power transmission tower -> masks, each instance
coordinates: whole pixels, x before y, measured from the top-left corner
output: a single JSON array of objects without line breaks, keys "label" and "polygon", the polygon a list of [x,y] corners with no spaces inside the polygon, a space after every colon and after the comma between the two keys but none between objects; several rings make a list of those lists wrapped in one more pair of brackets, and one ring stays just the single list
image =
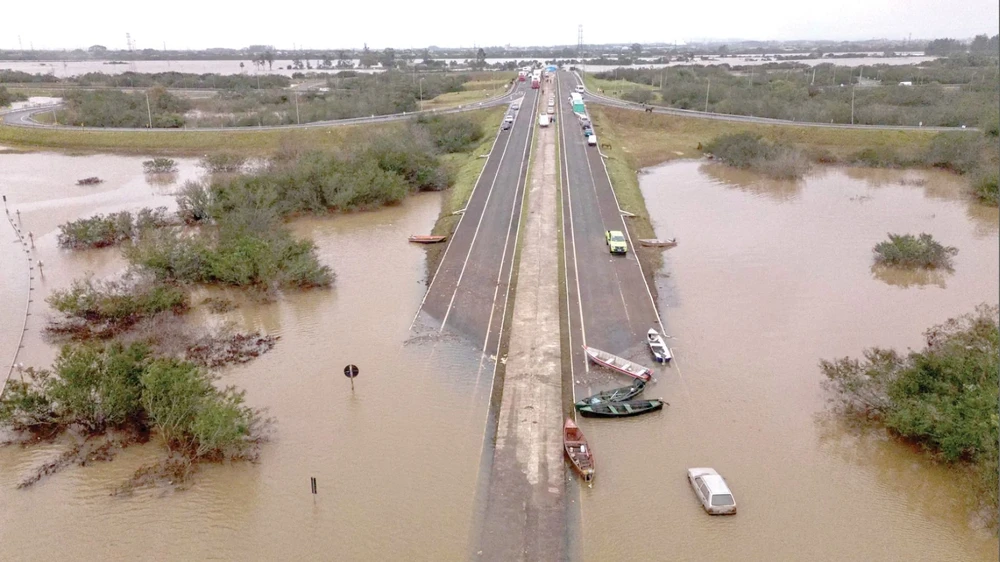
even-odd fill
[{"label": "power transmission tower", "polygon": [[582,56],[583,52],[583,25],[579,23],[578,28],[578,56]]}]

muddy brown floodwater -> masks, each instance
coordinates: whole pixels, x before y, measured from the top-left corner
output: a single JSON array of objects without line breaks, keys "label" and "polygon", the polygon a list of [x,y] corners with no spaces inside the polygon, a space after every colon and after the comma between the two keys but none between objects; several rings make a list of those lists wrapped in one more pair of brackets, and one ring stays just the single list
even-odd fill
[{"label": "muddy brown floodwater", "polygon": [[[657,369],[659,382],[645,394],[665,397],[671,404],[663,413],[622,421],[582,421],[602,469],[597,485],[581,491],[585,560],[607,560],[629,551],[649,560],[818,561],[888,561],[997,560],[998,539],[967,514],[968,494],[945,469],[928,462],[909,448],[880,436],[856,436],[827,415],[818,360],[860,354],[865,347],[921,348],[925,328],[971,310],[981,302],[998,302],[998,211],[968,201],[960,178],[941,173],[830,168],[821,170],[799,182],[775,182],[713,164],[682,162],[656,167],[641,177],[642,190],[659,238],[676,236],[680,245],[667,251],[657,279],[661,309],[675,356],[674,366]],[[917,275],[885,275],[872,269],[872,247],[889,233],[932,233],[939,241],[959,248],[953,272],[928,279]],[[735,517],[711,517],[703,512],[686,479],[687,467],[712,466],[726,478],[740,507]]]},{"label": "muddy brown floodwater", "polygon": [[[274,350],[249,364],[223,370],[220,382],[246,389],[249,404],[265,408],[277,422],[257,464],[208,465],[196,475],[188,490],[148,489],[126,498],[108,494],[142,464],[157,460],[163,451],[157,444],[129,448],[111,462],[69,468],[21,491],[16,483],[65,446],[65,441],[34,448],[0,447],[0,560],[104,559],[123,560],[333,560],[454,560],[466,557],[491,380],[475,380],[476,353],[464,342],[412,334],[407,329],[426,287],[424,249],[406,242],[408,234],[429,232],[440,210],[440,195],[426,193],[379,212],[295,221],[293,231],[318,243],[320,259],[338,274],[334,289],[285,294],[269,305],[242,301],[239,308],[222,316],[194,310],[191,323],[233,323],[243,330],[258,330],[282,337]],[[57,352],[38,335],[48,313],[43,297],[89,271],[100,277],[119,273],[125,265],[115,249],[69,253],[56,247],[57,224],[98,213],[171,203],[179,185],[200,172],[194,161],[180,159],[177,177],[151,183],[142,175],[141,158],[39,154],[0,154],[0,189],[21,213],[22,225],[35,233],[35,255],[44,261],[44,276],[36,277],[26,339],[19,360],[26,365],[47,366]],[[0,250],[3,376],[20,326],[27,283],[23,252]],[[353,394],[342,370],[350,362],[361,368]],[[74,180],[95,175],[106,179],[99,186],[77,187]],[[0,223],[4,244],[11,239],[10,227]],[[318,495],[310,495],[310,476],[318,479]]]}]

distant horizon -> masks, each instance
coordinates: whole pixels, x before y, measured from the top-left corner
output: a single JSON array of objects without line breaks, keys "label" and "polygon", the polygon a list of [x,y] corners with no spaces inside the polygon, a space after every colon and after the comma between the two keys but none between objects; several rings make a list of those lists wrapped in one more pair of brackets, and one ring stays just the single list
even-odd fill
[{"label": "distant horizon", "polygon": [[508,46],[519,49],[544,46],[609,45],[695,43],[823,41],[844,42],[884,40],[901,43],[915,36],[921,41],[945,38],[968,40],[981,33],[990,36],[1000,33],[1000,4],[995,0],[847,0],[837,3],[809,3],[798,0],[717,0],[709,7],[694,4],[626,3],[611,7],[598,0],[580,0],[559,7],[558,13],[525,17],[508,16],[506,6],[496,6],[488,15],[485,9],[462,0],[426,0],[420,3],[393,3],[378,7],[355,3],[330,6],[266,6],[250,4],[234,10],[229,4],[189,0],[176,0],[159,9],[152,19],[127,0],[103,0],[97,6],[68,0],[49,0],[40,14],[38,6],[18,2],[4,6],[5,32],[1,40],[3,50],[85,50],[96,43],[112,50],[202,50],[214,48],[241,49],[251,45],[272,45],[282,50],[359,50],[366,44],[371,50],[396,49],[423,49],[432,44],[445,49],[467,49]]},{"label": "distant horizon", "polygon": [[[674,46],[683,47],[694,45],[741,45],[750,43],[763,44],[796,44],[809,43],[813,44],[828,43],[836,44],[851,43],[912,43],[916,44],[929,42],[938,39],[952,39],[964,42],[970,42],[978,35],[994,36],[998,33],[978,33],[967,37],[932,37],[894,38],[882,37],[863,39],[776,39],[769,40],[730,38],[715,39],[709,38],[700,38],[683,41],[645,41],[590,43],[584,43],[584,49],[593,48],[637,44],[659,48]],[[341,50],[360,51],[366,46],[348,47],[344,46],[326,47],[286,46],[258,42],[239,46],[179,47],[172,49],[169,45],[157,47],[134,47],[134,51],[153,50],[151,51],[197,52],[215,50],[230,50],[237,51],[246,50],[253,46],[268,46],[277,51],[336,51]],[[367,46],[372,51],[381,51],[385,49],[404,50],[469,50],[481,48],[485,50],[501,49],[512,50],[577,48],[577,44],[489,45],[479,45],[463,46],[433,44],[421,46],[389,46],[379,47]],[[0,46],[0,51],[10,52],[57,51],[85,51],[94,46],[103,46],[109,51],[120,52],[129,51],[125,46],[111,46],[97,41],[84,46],[62,47],[48,47],[28,46],[22,49],[18,46]]]}]

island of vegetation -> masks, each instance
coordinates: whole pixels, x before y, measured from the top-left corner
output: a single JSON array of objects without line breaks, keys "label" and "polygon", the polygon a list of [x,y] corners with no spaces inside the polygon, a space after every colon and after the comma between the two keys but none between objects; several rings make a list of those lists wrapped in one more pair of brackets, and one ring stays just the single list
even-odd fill
[{"label": "island of vegetation", "polygon": [[844,358],[821,362],[820,366],[826,377],[825,385],[837,412],[849,419],[884,428],[901,439],[917,444],[930,456],[954,467],[957,472],[968,476],[975,489],[978,507],[995,528],[998,521],[998,445],[1000,438],[997,412],[1000,364],[998,307],[982,305],[975,312],[952,319],[925,332],[926,348],[903,354],[890,349],[874,348],[865,351],[863,359]]},{"label": "island of vegetation", "polygon": [[958,253],[958,249],[950,246],[944,246],[935,240],[932,235],[925,233],[915,236],[908,234],[904,235],[889,233],[888,240],[878,243],[873,249],[876,264],[895,267],[933,269],[938,268],[948,270],[952,270],[952,257]]}]

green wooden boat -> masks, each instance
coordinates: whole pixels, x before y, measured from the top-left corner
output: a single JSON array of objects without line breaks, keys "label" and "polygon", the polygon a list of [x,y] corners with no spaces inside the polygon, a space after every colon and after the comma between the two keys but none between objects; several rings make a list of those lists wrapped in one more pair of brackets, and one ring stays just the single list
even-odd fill
[{"label": "green wooden boat", "polygon": [[575,403],[577,409],[593,405],[610,402],[620,402],[629,400],[642,393],[646,384],[643,380],[636,379],[633,385],[626,387],[622,387],[598,393],[583,399]]},{"label": "green wooden boat", "polygon": [[667,403],[656,398],[655,400],[636,400],[617,402],[611,402],[589,405],[579,408],[580,414],[587,417],[629,417],[659,410]]}]

